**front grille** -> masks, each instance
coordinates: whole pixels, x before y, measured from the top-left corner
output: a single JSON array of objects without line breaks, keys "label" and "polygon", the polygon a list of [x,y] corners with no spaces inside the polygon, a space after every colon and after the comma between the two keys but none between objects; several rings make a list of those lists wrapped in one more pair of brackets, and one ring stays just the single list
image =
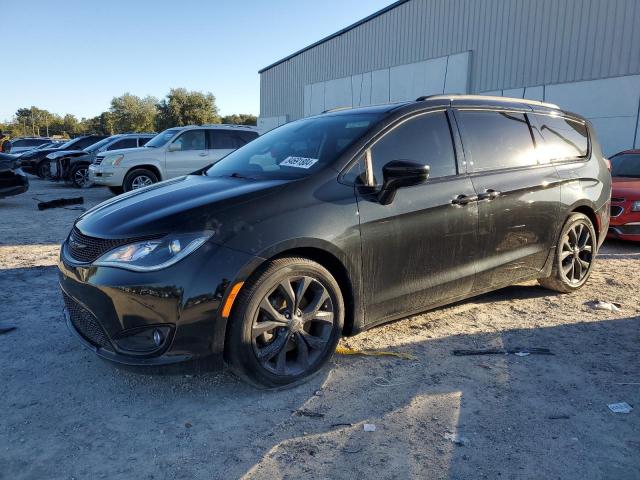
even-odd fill
[{"label": "front grille", "polygon": [[616,217],[620,215],[623,211],[624,210],[623,207],[614,205],[613,204],[610,208],[610,216],[612,217]]},{"label": "front grille", "polygon": [[104,348],[110,348],[111,345],[107,335],[93,314],[63,292],[63,297],[72,325],[80,335],[93,345]]},{"label": "front grille", "polygon": [[625,201],[625,198],[621,197],[613,197],[612,196],[611,201],[617,203],[621,203]]},{"label": "front grille", "polygon": [[105,253],[119,246],[139,241],[148,240],[158,236],[150,236],[133,238],[117,239],[103,239],[84,235],[78,229],[74,227],[67,241],[68,252],[73,260],[83,263],[89,263],[94,261]]}]

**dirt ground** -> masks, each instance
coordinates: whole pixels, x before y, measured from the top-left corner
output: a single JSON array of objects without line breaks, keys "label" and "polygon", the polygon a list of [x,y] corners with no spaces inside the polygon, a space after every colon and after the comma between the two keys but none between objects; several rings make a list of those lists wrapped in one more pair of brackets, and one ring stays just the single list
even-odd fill
[{"label": "dirt ground", "polygon": [[[0,336],[0,479],[39,478],[179,479],[284,478],[380,478],[521,479],[525,478],[640,479],[640,245],[606,242],[589,283],[577,294],[559,295],[530,284],[513,287],[381,327],[343,341],[343,347],[385,349],[413,354],[415,359],[337,355],[323,375],[295,389],[276,392],[259,391],[240,382],[229,373],[160,375],[115,368],[81,346],[68,332],[62,318],[55,266],[59,247],[79,211],[63,209],[38,212],[33,196],[43,200],[83,194],[87,208],[111,196],[105,189],[74,190],[35,179],[26,195],[0,200],[0,324],[16,324],[17,329]],[[555,355],[452,356],[453,349],[487,347],[548,347]],[[622,303],[621,312],[592,310],[583,304],[598,299]],[[606,405],[625,401],[635,408],[630,414],[612,413]],[[375,424],[375,431],[364,431],[364,424]]]}]

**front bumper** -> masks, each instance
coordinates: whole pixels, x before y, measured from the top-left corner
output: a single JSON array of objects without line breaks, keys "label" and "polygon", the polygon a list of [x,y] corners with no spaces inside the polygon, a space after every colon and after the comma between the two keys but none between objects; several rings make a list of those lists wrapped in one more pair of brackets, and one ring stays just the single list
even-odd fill
[{"label": "front bumper", "polygon": [[[165,365],[214,356],[217,364],[221,364],[227,320],[218,313],[232,284],[245,278],[263,259],[232,250],[209,242],[188,257],[168,268],[154,272],[134,272],[112,267],[78,266],[67,261],[66,241],[62,248],[59,263],[59,282],[65,303],[64,314],[71,331],[89,348],[102,358],[127,365]],[[169,332],[162,345],[150,352],[129,351],[122,347],[122,338],[134,331],[165,327]]]},{"label": "front bumper", "polygon": [[89,180],[94,183],[100,185],[121,187],[124,181],[125,169],[121,168],[106,167],[102,165],[93,164],[89,166]]},{"label": "front bumper", "polygon": [[633,241],[640,241],[640,211],[632,212],[632,205],[635,199],[623,199],[625,200],[612,202],[611,209],[611,215],[607,237]]},{"label": "front bumper", "polygon": [[29,187],[28,177],[23,173],[21,169],[17,169],[15,170],[9,170],[4,172],[0,172],[0,198],[18,195],[27,191]]}]

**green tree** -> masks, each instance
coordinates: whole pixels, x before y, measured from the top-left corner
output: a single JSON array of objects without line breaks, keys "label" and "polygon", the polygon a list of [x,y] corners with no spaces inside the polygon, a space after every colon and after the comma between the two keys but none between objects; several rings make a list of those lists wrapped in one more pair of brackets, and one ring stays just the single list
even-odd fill
[{"label": "green tree", "polygon": [[146,132],[153,131],[157,113],[157,99],[150,96],[143,98],[127,93],[126,93],[121,96],[113,98],[111,102],[110,115],[101,119],[101,128],[108,128],[118,132]]},{"label": "green tree", "polygon": [[233,115],[222,116],[222,123],[229,124],[256,126],[257,124],[257,116],[250,114],[231,114]]},{"label": "green tree", "polygon": [[195,91],[188,91],[183,88],[176,88],[170,90],[169,94],[157,104],[158,113],[156,125],[159,131],[175,126],[198,125],[216,123],[221,123],[216,104],[214,95],[210,92],[206,93]]}]

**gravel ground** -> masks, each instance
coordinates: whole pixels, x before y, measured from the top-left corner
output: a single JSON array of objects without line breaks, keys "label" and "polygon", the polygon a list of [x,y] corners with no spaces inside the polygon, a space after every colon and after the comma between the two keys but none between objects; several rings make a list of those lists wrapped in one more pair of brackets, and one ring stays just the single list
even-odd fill
[{"label": "gravel ground", "polygon": [[[99,359],[73,339],[63,323],[55,267],[59,245],[79,211],[61,209],[38,212],[33,196],[43,200],[83,194],[87,208],[111,196],[105,189],[74,190],[35,179],[26,195],[0,200],[0,324],[15,324],[17,329],[0,337],[0,478],[118,478],[159,479],[192,478],[416,478],[495,479],[548,478],[621,479],[640,478],[640,288],[640,245],[606,242],[589,283],[578,293],[560,296],[531,284],[519,285],[381,327],[343,341],[343,345],[356,349],[377,348],[413,354],[415,361],[390,357],[336,356],[324,374],[297,388],[278,392],[257,391],[224,371],[218,373],[161,375],[120,369]],[[455,357],[453,348],[546,347],[555,355]],[[590,310],[584,303],[598,299],[622,303],[620,312]],[[624,401],[635,407],[630,414],[613,414],[606,404]],[[373,432],[363,430],[364,423],[376,425]]]}]

